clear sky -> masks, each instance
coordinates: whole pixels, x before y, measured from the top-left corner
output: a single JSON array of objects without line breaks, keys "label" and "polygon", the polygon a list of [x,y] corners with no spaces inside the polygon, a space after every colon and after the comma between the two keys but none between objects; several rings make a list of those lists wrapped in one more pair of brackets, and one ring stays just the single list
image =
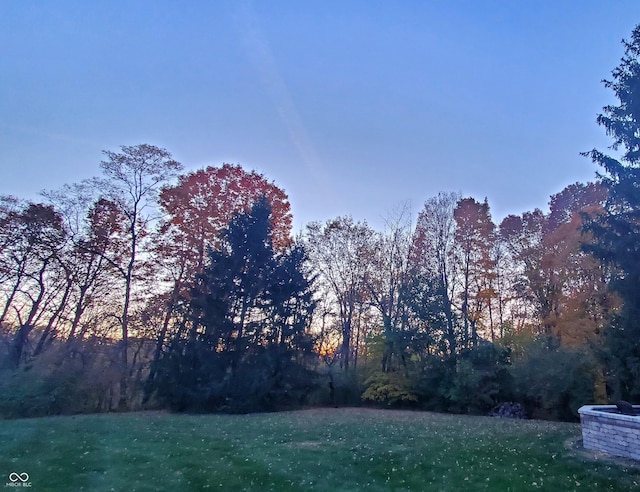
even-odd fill
[{"label": "clear sky", "polygon": [[640,3],[636,0],[602,0],[276,1],[68,1],[0,0],[0,193],[35,199],[40,191],[98,175],[102,150],[148,142],[168,149],[189,170],[230,161],[260,172],[286,190],[291,200],[296,231],[309,221],[349,214],[378,226],[383,216],[403,202],[409,202],[415,215],[438,191],[457,191],[481,200],[487,197],[496,221],[508,214],[546,207],[550,195],[575,182],[592,180],[597,168],[578,153],[610,143],[594,119],[603,106],[614,99],[601,83],[624,55],[621,42],[640,21]]}]

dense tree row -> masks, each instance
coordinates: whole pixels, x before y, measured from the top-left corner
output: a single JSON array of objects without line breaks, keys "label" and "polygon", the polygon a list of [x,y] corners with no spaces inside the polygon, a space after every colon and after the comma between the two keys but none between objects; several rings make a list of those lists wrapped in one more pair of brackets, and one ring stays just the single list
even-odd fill
[{"label": "dense tree row", "polygon": [[[290,209],[285,193],[259,175],[228,165],[178,176],[175,184],[168,181],[180,167],[165,150],[143,145],[108,154],[103,166],[110,181],[92,180],[49,195],[47,204],[22,203],[9,197],[3,201],[2,272],[5,369],[20,378],[33,366],[45,376],[77,377],[90,389],[85,373],[100,380],[85,405],[93,409],[136,408],[144,401],[180,409],[247,411],[303,402],[315,390],[318,402],[370,400],[390,404],[419,404],[447,410],[484,411],[510,395],[459,378],[475,378],[483,357],[489,357],[489,365],[512,365],[524,343],[531,353],[534,339],[548,348],[599,346],[599,334],[619,301],[606,289],[610,271],[582,249],[590,236],[584,232],[584,221],[602,211],[607,195],[601,184],[575,184],[551,198],[549,214],[537,210],[493,224],[488,203],[446,192],[427,200],[414,227],[405,209],[390,216],[383,232],[345,216],[309,225],[296,242],[290,238]],[[481,402],[459,404],[473,393]]]},{"label": "dense tree row", "polygon": [[[18,379],[35,364],[47,375],[52,371],[50,356],[55,359],[55,372],[73,372],[61,366],[83,354],[75,363],[78,377],[89,373],[89,365],[102,374],[97,388],[107,388],[108,396],[99,395],[86,405],[100,403],[101,409],[136,407],[142,397],[141,387],[150,385],[155,377],[155,367],[172,338],[183,334],[186,325],[192,324],[190,305],[200,277],[211,264],[210,251],[220,251],[229,245],[222,239],[230,223],[239,213],[248,212],[259,199],[269,205],[269,242],[278,253],[292,250],[290,206],[286,194],[259,174],[245,171],[239,166],[226,165],[177,176],[181,167],[166,150],[144,144],[133,147],[123,147],[120,152],[105,152],[106,159],[102,163],[103,177],[68,186],[59,191],[47,193],[45,203],[29,203],[10,197],[3,197],[0,211],[2,246],[0,257],[0,287],[3,297],[1,320],[2,338],[6,351],[2,365]],[[48,349],[48,357],[39,357]]]},{"label": "dense tree row", "polygon": [[[551,198],[549,214],[538,210],[518,216],[508,216],[497,227],[492,221],[488,203],[444,193],[427,201],[413,229],[406,215],[389,221],[387,230],[378,232],[345,216],[323,224],[309,224],[304,239],[313,266],[319,274],[322,312],[321,345],[343,369],[362,367],[368,377],[364,385],[364,398],[385,402],[420,401],[421,374],[433,370],[433,364],[452,368],[451,378],[455,380],[462,354],[480,354],[482,346],[490,342],[497,348],[512,351],[527,337],[551,349],[561,346],[586,348],[599,343],[599,335],[618,300],[607,289],[608,272],[603,266],[583,250],[582,245],[591,241],[583,231],[584,221],[602,209],[606,196],[605,190],[598,184],[574,184]],[[498,394],[483,405],[488,407],[497,404]],[[503,362],[513,362],[514,354]]]},{"label": "dense tree row", "polygon": [[0,358],[4,398],[0,402],[1,413],[15,415],[139,408],[146,405],[205,411],[252,411],[307,404],[372,402],[462,412],[485,412],[502,401],[517,400],[526,406],[530,414],[567,419],[580,404],[608,398],[640,398],[638,324],[640,304],[638,256],[640,214],[638,102],[640,28],[636,28],[610,83],[620,104],[605,107],[598,121],[613,138],[619,159],[594,150],[587,154],[604,169],[597,183],[573,184],[550,198],[548,212],[534,210],[493,223],[489,202],[445,192],[426,200],[415,222],[403,207],[390,215],[382,231],[346,216],[308,225],[297,239],[291,237],[291,210],[286,193],[261,175],[227,164],[186,173],[166,150],[145,144],[104,152],[103,176],[47,193],[40,204],[9,197],[0,198]]}]

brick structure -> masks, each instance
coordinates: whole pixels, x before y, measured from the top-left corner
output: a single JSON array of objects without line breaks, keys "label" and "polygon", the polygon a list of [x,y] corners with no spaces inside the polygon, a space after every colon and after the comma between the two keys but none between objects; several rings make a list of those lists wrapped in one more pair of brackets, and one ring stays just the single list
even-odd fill
[{"label": "brick structure", "polygon": [[[615,455],[640,460],[640,416],[625,415],[618,412],[616,406],[602,405],[587,405],[579,408],[583,439],[583,444],[586,449],[593,449],[606,452]],[[635,406],[635,411],[640,414],[640,406]]]}]

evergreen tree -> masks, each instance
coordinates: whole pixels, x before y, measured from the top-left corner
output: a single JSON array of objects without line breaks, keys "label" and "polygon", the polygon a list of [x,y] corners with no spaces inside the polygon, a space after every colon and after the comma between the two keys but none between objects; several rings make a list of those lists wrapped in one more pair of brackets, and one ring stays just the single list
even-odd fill
[{"label": "evergreen tree", "polygon": [[280,253],[274,250],[271,239],[270,208],[266,200],[258,200],[250,211],[236,215],[223,235],[222,249],[209,251],[209,264],[198,280],[190,304],[193,323],[190,330],[177,336],[158,364],[157,388],[160,396],[176,410],[190,410],[241,412],[267,410],[300,404],[314,385],[314,376],[305,360],[313,354],[313,341],[307,331],[314,308],[312,282],[305,270],[305,253],[300,247],[294,246]]},{"label": "evergreen tree", "polygon": [[613,80],[604,81],[605,86],[614,91],[619,104],[606,106],[596,120],[614,140],[610,148],[618,154],[616,158],[595,149],[585,154],[605,170],[600,177],[608,192],[606,212],[590,222],[588,227],[594,235],[595,243],[586,247],[596,257],[612,267],[613,278],[611,284],[622,298],[623,306],[620,312],[616,314],[607,333],[609,365],[609,383],[613,390],[614,398],[640,400],[640,24],[632,32],[631,41],[622,41],[626,51],[620,65],[612,71]]}]

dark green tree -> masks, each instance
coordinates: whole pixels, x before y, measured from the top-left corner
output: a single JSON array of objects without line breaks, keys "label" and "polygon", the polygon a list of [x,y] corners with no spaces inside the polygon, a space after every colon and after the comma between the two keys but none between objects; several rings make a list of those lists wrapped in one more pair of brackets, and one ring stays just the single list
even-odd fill
[{"label": "dark green tree", "polygon": [[612,72],[612,80],[605,80],[603,84],[614,92],[619,103],[606,106],[596,120],[613,139],[612,150],[616,156],[609,155],[595,149],[585,154],[604,169],[600,177],[609,194],[604,213],[589,223],[588,227],[595,239],[594,244],[585,247],[613,270],[611,285],[619,294],[623,302],[623,308],[615,316],[607,333],[609,374],[608,381],[614,398],[640,400],[640,24],[633,30],[630,41],[622,41],[626,52],[620,63]]},{"label": "dark green tree", "polygon": [[276,252],[272,245],[270,231],[270,208],[266,200],[258,200],[250,211],[236,215],[224,233],[222,249],[209,251],[209,265],[198,279],[190,303],[192,325],[189,330],[180,331],[158,363],[156,385],[159,395],[175,409],[184,410],[241,412],[269,410],[300,404],[313,387],[314,376],[306,360],[313,355],[313,340],[307,331],[314,308],[312,282],[305,268],[306,257],[303,249],[295,245],[282,252]]}]

